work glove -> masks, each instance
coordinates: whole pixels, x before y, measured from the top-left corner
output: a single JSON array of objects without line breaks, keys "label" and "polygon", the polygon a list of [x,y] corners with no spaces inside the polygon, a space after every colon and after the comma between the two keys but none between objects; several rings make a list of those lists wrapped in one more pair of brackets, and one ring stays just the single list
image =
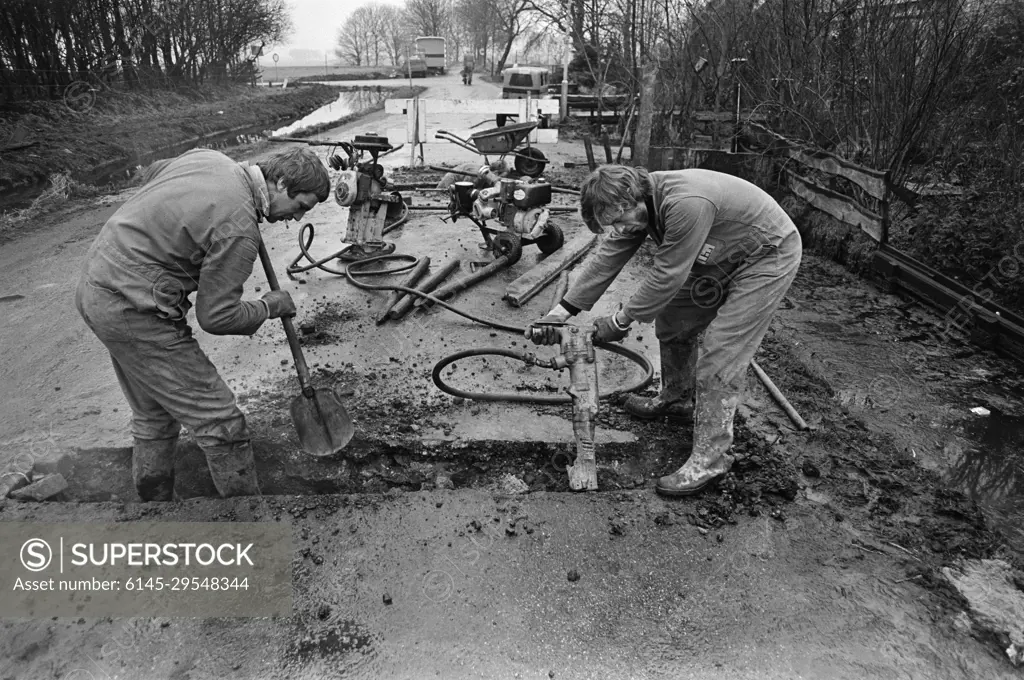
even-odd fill
[{"label": "work glove", "polygon": [[534,344],[541,345],[552,345],[559,344],[561,340],[561,329],[566,325],[564,320],[560,315],[549,313],[548,315],[530,325],[526,331],[526,337],[531,340]]},{"label": "work glove", "polygon": [[269,318],[294,317],[296,313],[296,307],[289,293],[285,291],[268,291],[261,299],[267,304],[269,312]]},{"label": "work glove", "polygon": [[629,333],[629,327],[620,329],[614,319],[614,314],[596,319],[594,323],[595,331],[593,338],[595,342],[609,343],[621,341],[627,337]]}]

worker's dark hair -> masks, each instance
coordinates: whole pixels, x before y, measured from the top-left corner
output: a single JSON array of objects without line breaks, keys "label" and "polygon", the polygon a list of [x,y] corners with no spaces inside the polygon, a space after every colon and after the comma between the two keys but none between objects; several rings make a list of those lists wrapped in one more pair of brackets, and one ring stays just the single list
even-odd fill
[{"label": "worker's dark hair", "polygon": [[643,168],[637,168],[621,165],[605,165],[597,168],[583,182],[580,189],[580,214],[588,229],[595,233],[603,233],[603,226],[612,222],[626,211],[633,208],[639,203],[643,203],[646,197],[652,193],[652,185],[648,171]]},{"label": "worker's dark hair", "polygon": [[257,163],[269,185],[275,184],[279,179],[283,179],[290,199],[299,193],[314,193],[320,202],[326,201],[330,194],[330,180],[327,170],[316,154],[308,149],[300,147],[291,147]]}]

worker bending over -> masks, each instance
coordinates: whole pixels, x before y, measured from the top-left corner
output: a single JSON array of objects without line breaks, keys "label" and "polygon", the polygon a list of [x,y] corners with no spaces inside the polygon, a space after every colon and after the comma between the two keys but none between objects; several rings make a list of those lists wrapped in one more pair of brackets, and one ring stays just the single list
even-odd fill
[{"label": "worker bending over", "polygon": [[[558,336],[553,327],[594,305],[649,236],[656,245],[653,260],[641,284],[616,313],[596,320],[595,341],[614,342],[625,338],[631,323],[655,321],[661,356],[662,389],[658,396],[645,399],[632,394],[624,405],[625,410],[644,419],[671,414],[694,419],[693,444],[689,459],[675,472],[657,480],[657,492],[673,497],[694,494],[729,471],[734,458],[728,453],[733,440],[733,423],[748,367],[767,330],[775,310],[796,276],[802,253],[801,236],[784,210],[762,189],[737,177],[707,170],[692,169],[651,173],[644,169],[609,164],[594,171],[581,186],[580,213],[589,230],[599,234],[610,231],[558,306],[526,332],[539,344],[553,344]],[[698,358],[698,336],[704,331],[704,347]]]},{"label": "worker bending over", "polygon": [[146,501],[171,501],[174,481],[174,452],[181,425],[186,425],[205,454],[215,486],[222,496],[258,494],[253,454],[246,422],[233,394],[192,335],[186,316],[192,305],[189,296],[195,292],[195,316],[200,328],[214,335],[253,335],[266,320],[295,314],[295,306],[287,291],[270,291],[254,302],[242,300],[243,285],[251,274],[261,238],[258,222],[298,219],[330,195],[329,174],[315,154],[303,148],[290,148],[254,165],[239,163],[214,150],[192,150],[178,157],[154,163],[145,174],[142,188],[108,219],[87,254],[76,293],[76,305],[87,325],[108,349],[118,381],[132,412],[131,429],[134,440],[132,474],[139,496]]}]

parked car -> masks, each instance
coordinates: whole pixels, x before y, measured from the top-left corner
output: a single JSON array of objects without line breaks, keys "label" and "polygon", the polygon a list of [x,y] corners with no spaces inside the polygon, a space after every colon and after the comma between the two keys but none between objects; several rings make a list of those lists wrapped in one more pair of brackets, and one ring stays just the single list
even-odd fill
[{"label": "parked car", "polygon": [[392,72],[392,77],[397,78],[410,77],[410,72],[412,77],[427,77],[428,71],[426,60],[421,56],[413,55]]}]

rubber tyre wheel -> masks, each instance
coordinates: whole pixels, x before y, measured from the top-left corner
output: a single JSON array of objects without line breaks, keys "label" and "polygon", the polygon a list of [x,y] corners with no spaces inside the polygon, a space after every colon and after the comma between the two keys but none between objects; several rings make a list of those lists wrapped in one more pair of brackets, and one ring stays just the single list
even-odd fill
[{"label": "rubber tyre wheel", "polygon": [[555,252],[563,246],[564,242],[564,234],[559,226],[549,224],[542,235],[534,241],[541,253],[546,256]]},{"label": "rubber tyre wheel", "polygon": [[496,258],[506,256],[508,260],[508,267],[518,262],[522,255],[522,240],[518,235],[507,232],[498,232],[492,236],[492,252]]},{"label": "rubber tyre wheel", "polygon": [[521,175],[535,178],[541,176],[547,164],[546,156],[538,149],[534,147],[527,147],[517,152],[514,162],[515,170]]}]

